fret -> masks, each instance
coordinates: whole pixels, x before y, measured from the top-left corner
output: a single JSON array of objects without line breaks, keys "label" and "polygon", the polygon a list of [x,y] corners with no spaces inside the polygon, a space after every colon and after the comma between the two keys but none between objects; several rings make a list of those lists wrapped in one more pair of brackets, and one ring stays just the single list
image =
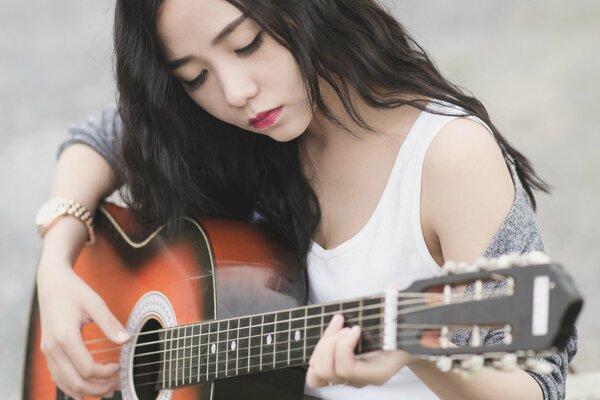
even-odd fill
[{"label": "fret", "polygon": [[[363,298],[359,299],[358,309],[357,324],[362,327],[361,328],[361,332],[362,331],[363,323],[363,309],[364,305],[363,302]],[[359,340],[359,342],[357,347],[357,351],[358,355],[363,353],[362,343],[363,345],[363,340]],[[361,335],[362,337],[362,332]]]},{"label": "fret", "polygon": [[273,364],[274,369],[288,366],[289,340],[289,336],[290,312],[288,311],[276,312],[276,317],[273,351],[274,351]]},{"label": "fret", "polygon": [[162,371],[160,379],[162,382],[162,389],[166,388],[168,383],[167,380],[168,351],[169,345],[169,329],[162,329],[159,334],[160,340],[160,349],[161,357]]},{"label": "fret", "polygon": [[185,384],[185,357],[184,359],[185,351],[185,326],[183,327],[177,327],[178,331],[177,352],[176,386],[179,382],[179,378],[178,380],[177,375],[178,373],[181,380],[181,384]]},{"label": "fret", "polygon": [[308,309],[306,306],[304,309],[304,317],[303,321],[304,325],[303,334],[303,360],[308,363],[307,350],[307,335],[308,337],[307,329],[307,325]]},{"label": "fret", "polygon": [[320,308],[320,319],[319,326],[320,328],[319,337],[321,337],[325,329],[325,322],[324,309],[322,305]]},{"label": "fret", "polygon": [[243,372],[250,373],[250,337],[250,318],[246,317],[239,320],[238,331],[238,347],[237,352],[238,363],[237,368]]},{"label": "fret", "polygon": [[230,336],[229,338],[230,330],[230,320],[227,320],[226,336],[225,347],[225,357],[224,370],[225,376],[228,376],[228,371],[229,371],[228,367],[229,361],[229,348]]},{"label": "fret", "polygon": [[288,313],[288,325],[287,330],[288,328],[287,353],[287,365],[289,366],[291,362],[291,353],[290,355],[291,349],[291,337],[292,331],[291,327],[292,313],[291,309]]},{"label": "fret", "polygon": [[[359,324],[357,320],[358,318],[358,313],[359,301],[349,301],[341,304],[341,311],[344,317],[344,326],[351,327]],[[356,354],[356,348],[355,351]]]},{"label": "fret", "polygon": [[168,344],[167,340],[168,329],[161,329],[159,332],[159,342],[160,346],[159,347],[160,349],[161,373],[158,381],[162,381],[162,388],[167,388],[167,349]]},{"label": "fret", "polygon": [[191,384],[192,374],[192,357],[191,353],[192,347],[192,326],[188,324],[185,328],[185,342],[184,357],[185,373],[187,376],[185,380],[189,384]]},{"label": "fret", "polygon": [[[201,339],[201,332],[199,323],[192,326],[192,337],[191,362],[191,366],[194,371],[190,370],[190,377],[194,375],[194,383],[200,383],[200,369]],[[190,378],[190,384],[192,382],[191,378]]]},{"label": "fret", "polygon": [[288,365],[302,365],[305,361],[305,350],[306,330],[305,326],[306,322],[305,313],[306,315],[306,308],[292,310],[290,314],[289,335],[288,360]]},{"label": "fret", "polygon": [[176,326],[171,328],[170,349],[170,371],[169,375],[170,381],[170,387],[176,386],[176,377],[177,369],[176,371],[177,363],[177,330]]},{"label": "fret", "polygon": [[[341,308],[342,304],[340,303],[337,303],[333,304],[328,304],[323,306],[324,319],[323,321],[324,325],[323,330],[326,329],[334,315],[337,314],[341,314]],[[343,324],[346,325],[346,323]]]},{"label": "fret", "polygon": [[323,310],[322,306],[312,306],[307,308],[305,343],[306,355],[305,359],[309,359],[311,355],[313,350],[321,336],[323,321]]},{"label": "fret", "polygon": [[359,325],[358,320],[359,310],[358,312],[359,305],[359,301],[349,301],[341,304],[341,312],[344,317],[346,326],[350,326]]},{"label": "fret", "polygon": [[383,320],[383,299],[379,297],[377,298],[363,299],[364,308],[363,311],[363,322],[362,324],[363,332],[361,336],[362,346],[362,350],[365,352],[381,349],[383,343],[381,335]]},{"label": "fret", "polygon": [[250,331],[249,344],[249,352],[250,356],[249,363],[249,368],[248,372],[256,372],[262,370],[262,327],[263,315],[251,317]]},{"label": "fret", "polygon": [[263,314],[262,334],[261,341],[262,356],[261,365],[261,370],[266,368],[269,369],[273,368],[275,359],[274,356],[274,345],[275,339],[274,335],[275,329],[275,314],[271,313]]},{"label": "fret", "polygon": [[198,382],[208,382],[208,374],[209,366],[208,368],[209,343],[209,323],[202,323],[200,326],[200,334],[199,357],[199,363]]},{"label": "fret", "polygon": [[217,372],[216,370],[217,366],[217,355],[218,323],[213,321],[209,323],[209,332],[208,339],[209,339],[207,344],[208,348],[207,357],[207,381],[212,381],[216,378]]},{"label": "fret", "polygon": [[228,332],[227,327],[228,321],[219,321],[218,324],[217,352],[216,361],[216,378],[226,376],[227,350],[227,338]]},{"label": "fret", "polygon": [[226,368],[228,376],[234,376],[238,374],[237,367],[237,360],[238,338],[238,319],[228,320],[228,328],[227,353],[227,357]]}]

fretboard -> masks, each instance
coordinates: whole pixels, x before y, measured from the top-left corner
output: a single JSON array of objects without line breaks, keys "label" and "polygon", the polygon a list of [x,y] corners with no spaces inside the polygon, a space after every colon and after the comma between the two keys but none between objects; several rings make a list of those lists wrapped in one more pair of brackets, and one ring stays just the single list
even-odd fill
[{"label": "fretboard", "polygon": [[185,325],[165,329],[160,331],[161,361],[157,387],[161,389],[208,382],[216,380],[245,374],[303,365],[307,364],[314,349],[323,332],[334,314],[339,313],[344,314],[346,326],[360,325],[362,329],[361,339],[356,351],[360,353],[380,349],[382,345],[383,315],[383,298],[375,297],[333,304],[307,306],[293,309],[236,318]]}]

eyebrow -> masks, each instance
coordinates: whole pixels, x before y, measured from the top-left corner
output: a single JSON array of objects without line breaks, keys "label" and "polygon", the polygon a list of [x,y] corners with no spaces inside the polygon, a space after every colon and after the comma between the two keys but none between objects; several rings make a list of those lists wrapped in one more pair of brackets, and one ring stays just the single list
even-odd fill
[{"label": "eyebrow", "polygon": [[[229,35],[247,18],[247,14],[242,14],[242,15],[222,29],[211,42],[211,45],[214,46],[220,43],[225,37]],[[190,56],[185,56],[168,62],[168,67],[170,71],[177,69],[184,65],[190,61],[192,57]]]}]

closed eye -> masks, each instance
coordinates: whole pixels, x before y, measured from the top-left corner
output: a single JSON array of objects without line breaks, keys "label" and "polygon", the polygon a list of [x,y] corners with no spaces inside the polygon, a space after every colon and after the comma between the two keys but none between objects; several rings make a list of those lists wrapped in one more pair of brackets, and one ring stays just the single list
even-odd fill
[{"label": "closed eye", "polygon": [[[244,48],[235,50],[236,54],[243,58],[247,58],[256,52],[260,47],[263,42],[263,31],[261,30],[256,36],[252,42]],[[199,88],[205,80],[207,71],[203,70],[197,77],[190,81],[184,81],[185,85],[188,86],[191,90],[195,90]]]},{"label": "closed eye", "polygon": [[263,37],[262,36],[264,31],[261,30],[256,36],[254,40],[247,46],[241,49],[235,50],[235,53],[238,54],[243,57],[247,57],[251,55],[256,51],[258,50],[261,45],[263,41]]},{"label": "closed eye", "polygon": [[194,90],[200,87],[204,81],[206,76],[206,70],[203,70],[197,77],[190,81],[184,81],[185,84],[192,90]]}]

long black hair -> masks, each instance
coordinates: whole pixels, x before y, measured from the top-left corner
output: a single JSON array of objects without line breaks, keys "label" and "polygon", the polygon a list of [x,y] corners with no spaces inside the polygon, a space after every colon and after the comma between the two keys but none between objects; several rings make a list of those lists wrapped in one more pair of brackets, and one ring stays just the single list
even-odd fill
[{"label": "long black hair", "polygon": [[[305,260],[312,236],[320,218],[319,203],[313,190],[302,172],[300,148],[297,140],[281,143],[262,135],[252,134],[213,117],[193,102],[176,78],[170,74],[166,59],[161,50],[156,24],[162,0],[117,0],[114,33],[119,110],[124,126],[122,146],[123,178],[131,192],[126,200],[141,222],[175,227],[178,219],[184,216],[222,216],[249,220],[258,213],[265,224],[282,235],[295,247],[301,260]],[[423,110],[428,103],[423,99],[433,99],[456,105],[485,122],[506,155],[514,160],[518,175],[535,209],[533,190],[548,191],[548,187],[536,174],[529,161],[503,138],[491,121],[485,108],[481,103],[444,79],[426,53],[407,33],[397,20],[374,0],[226,0],[262,27],[271,37],[291,52],[299,67],[310,104],[331,122],[351,133],[332,113],[322,99],[319,87],[320,78],[333,87],[348,114],[358,126],[374,131],[361,117],[351,100],[350,90],[354,90],[366,104],[381,109],[410,104]]]}]

